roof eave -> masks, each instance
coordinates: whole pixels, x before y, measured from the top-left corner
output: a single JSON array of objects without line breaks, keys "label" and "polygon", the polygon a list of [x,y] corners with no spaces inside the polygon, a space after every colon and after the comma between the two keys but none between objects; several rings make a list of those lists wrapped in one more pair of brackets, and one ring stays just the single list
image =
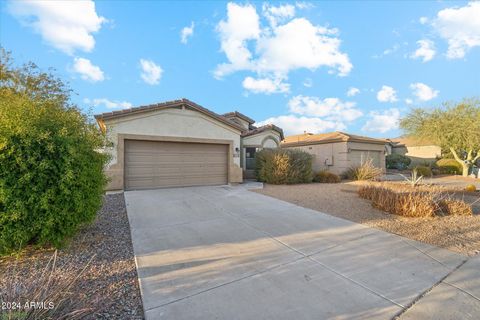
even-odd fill
[{"label": "roof eave", "polygon": [[341,139],[331,139],[327,140],[323,140],[309,141],[287,142],[282,142],[281,144],[282,148],[283,146],[287,147],[294,146],[303,146],[321,144],[333,143],[344,142],[348,142]]},{"label": "roof eave", "polygon": [[97,121],[101,120],[103,121],[122,117],[132,115],[143,113],[151,112],[159,110],[163,110],[169,108],[187,106],[195,110],[213,118],[223,123],[240,131],[240,133],[244,131],[243,127],[232,122],[225,118],[187,99],[180,100],[176,100],[152,105],[142,106],[138,107],[117,112],[113,112],[98,114],[94,116]]},{"label": "roof eave", "polygon": [[234,112],[228,112],[222,115],[222,116],[226,117],[231,116],[237,117],[251,124],[255,123],[255,120],[254,120],[243,114],[237,111],[232,111]]},{"label": "roof eave", "polygon": [[334,143],[343,142],[347,143],[350,142],[367,143],[383,145],[387,142],[371,140],[353,139],[351,138],[347,140],[343,138],[340,139],[329,139],[321,140],[305,141],[291,142],[287,142],[281,143],[281,146],[289,147],[294,146],[301,146],[312,145],[321,144]]}]

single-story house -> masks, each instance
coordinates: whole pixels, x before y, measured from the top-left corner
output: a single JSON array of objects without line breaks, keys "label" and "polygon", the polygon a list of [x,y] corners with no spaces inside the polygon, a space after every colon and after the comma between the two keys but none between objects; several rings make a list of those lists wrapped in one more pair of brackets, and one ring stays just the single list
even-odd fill
[{"label": "single-story house", "polygon": [[244,173],[247,169],[249,160],[257,149],[278,147],[283,137],[283,131],[278,127],[271,125],[256,127],[253,120],[238,112],[230,112],[222,116],[187,99],[166,102],[99,114],[95,116],[97,123],[111,143],[106,150],[112,157],[105,171],[110,179],[108,190],[125,190],[204,185],[217,185],[242,182]]},{"label": "single-story house", "polygon": [[419,139],[411,137],[399,137],[401,138],[387,139],[387,154],[400,154],[409,157],[412,161],[411,165],[416,165],[434,162],[442,156],[442,152],[441,147],[427,140],[423,139]]},{"label": "single-story house", "polygon": [[385,172],[385,148],[386,140],[354,135],[342,132],[333,132],[329,133],[317,134],[307,133],[285,137],[281,144],[281,148],[294,149],[299,149],[314,155],[313,166],[313,171],[327,170],[336,174],[341,174],[349,168],[354,166],[358,166],[370,159],[375,166],[380,168]]}]

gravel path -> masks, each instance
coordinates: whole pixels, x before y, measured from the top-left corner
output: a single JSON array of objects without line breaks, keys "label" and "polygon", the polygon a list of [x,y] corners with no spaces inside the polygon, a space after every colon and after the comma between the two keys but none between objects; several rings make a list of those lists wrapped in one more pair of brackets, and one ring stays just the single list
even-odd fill
[{"label": "gravel path", "polygon": [[[412,218],[402,217],[382,212],[372,207],[369,201],[359,198],[356,192],[358,187],[357,183],[347,182],[349,183],[329,184],[274,185],[265,184],[264,189],[253,191],[332,215],[380,229],[412,239],[449,249],[456,252],[471,256],[480,252],[480,215],[468,216],[455,216],[428,218]],[[475,211],[479,212],[477,207]]]},{"label": "gravel path", "polygon": [[[87,265],[87,267],[71,290],[85,301],[85,306],[94,309],[95,313],[87,317],[87,319],[143,319],[143,310],[133,252],[128,221],[123,194],[105,195],[103,207],[98,214],[95,223],[81,230],[78,234],[65,248],[59,250],[57,264],[60,269],[63,265],[63,276],[75,276]],[[53,250],[35,250],[31,248],[18,259],[8,258],[0,259],[0,274],[9,274],[14,264],[18,263],[16,273],[28,275],[39,273],[52,256]]]}]

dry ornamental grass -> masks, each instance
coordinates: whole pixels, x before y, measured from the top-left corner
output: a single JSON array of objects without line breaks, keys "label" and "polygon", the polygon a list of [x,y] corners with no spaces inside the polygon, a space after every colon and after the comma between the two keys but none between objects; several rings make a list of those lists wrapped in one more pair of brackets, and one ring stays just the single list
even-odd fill
[{"label": "dry ornamental grass", "polygon": [[2,315],[1,320],[7,320],[20,319],[24,320],[37,319],[81,319],[94,313],[92,305],[85,295],[73,290],[82,274],[88,269],[89,262],[79,271],[71,272],[76,268],[69,264],[59,266],[57,260],[57,252],[56,250],[44,268],[40,267],[33,272],[25,274],[18,270],[15,264],[9,268],[0,281],[0,300],[2,303]]},{"label": "dry ornamental grass", "polygon": [[362,186],[358,189],[359,196],[372,201],[372,206],[389,213],[407,217],[427,217],[451,215],[473,215],[472,207],[463,201],[454,199],[452,195],[438,188],[416,188],[410,189],[403,187],[394,188],[385,184],[376,185],[370,184]]},{"label": "dry ornamental grass", "polygon": [[360,181],[372,181],[377,179],[382,176],[383,172],[381,168],[376,167],[373,163],[372,159],[369,159],[357,167],[352,167],[348,169],[342,174],[343,178],[351,180]]}]

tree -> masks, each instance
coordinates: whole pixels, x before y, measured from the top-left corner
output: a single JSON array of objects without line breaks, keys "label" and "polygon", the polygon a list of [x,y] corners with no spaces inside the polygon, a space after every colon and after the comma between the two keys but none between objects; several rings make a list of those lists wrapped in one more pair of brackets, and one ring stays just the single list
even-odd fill
[{"label": "tree", "polygon": [[0,254],[17,250],[29,244],[46,244],[61,245],[67,237],[71,236],[84,224],[92,221],[101,205],[106,178],[102,170],[109,157],[97,151],[104,145],[104,137],[92,122],[74,105],[70,103],[70,89],[59,79],[47,72],[43,72],[32,63],[19,67],[14,66],[10,54],[2,49],[0,53]]},{"label": "tree", "polygon": [[422,139],[427,139],[439,145],[445,150],[449,150],[452,154],[455,160],[462,165],[463,171],[463,176],[467,176],[473,165],[480,157],[480,101],[477,99],[466,99],[458,103],[445,103],[440,107],[434,108],[429,110],[420,108],[414,109],[404,118],[400,121],[400,126],[405,130],[406,134]]}]

